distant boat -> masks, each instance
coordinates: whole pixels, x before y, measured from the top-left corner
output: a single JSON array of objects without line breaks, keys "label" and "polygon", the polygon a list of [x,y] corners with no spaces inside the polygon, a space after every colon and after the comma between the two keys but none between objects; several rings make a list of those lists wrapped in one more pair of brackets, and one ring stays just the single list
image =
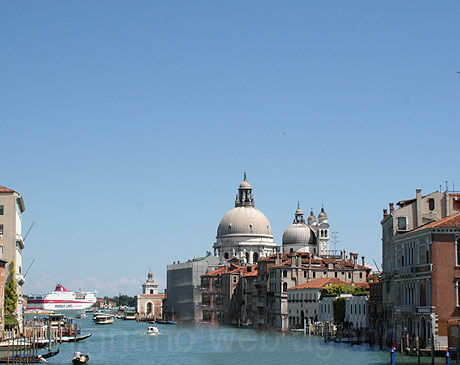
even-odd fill
[{"label": "distant boat", "polygon": [[123,319],[126,320],[136,320],[136,312],[134,311],[124,311]]},{"label": "distant boat", "polygon": [[152,335],[160,334],[159,333],[159,331],[157,327],[153,326],[149,326],[148,329],[147,334]]},{"label": "distant boat", "polygon": [[89,356],[86,354],[81,354],[80,352],[76,352],[75,351],[74,356],[72,360],[72,363],[75,364],[87,363],[89,359]]},{"label": "distant boat", "polygon": [[111,324],[114,322],[114,318],[112,315],[108,314],[101,314],[97,316],[94,319],[95,324]]},{"label": "distant boat", "polygon": [[81,291],[77,292],[72,292],[67,290],[60,284],[58,284],[53,292],[43,295],[30,295],[27,300],[27,305],[26,310],[49,310],[53,311],[72,310],[83,310],[92,306],[96,301],[97,292],[85,292]]}]

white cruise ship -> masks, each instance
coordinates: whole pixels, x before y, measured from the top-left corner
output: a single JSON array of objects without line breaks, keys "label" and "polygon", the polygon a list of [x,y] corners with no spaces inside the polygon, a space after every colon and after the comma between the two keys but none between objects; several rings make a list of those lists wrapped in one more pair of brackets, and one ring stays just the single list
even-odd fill
[{"label": "white cruise ship", "polygon": [[31,295],[28,297],[26,310],[48,310],[52,311],[73,310],[83,310],[93,305],[96,301],[97,291],[91,292],[72,292],[67,290],[60,284],[58,284],[53,292],[43,295]]}]

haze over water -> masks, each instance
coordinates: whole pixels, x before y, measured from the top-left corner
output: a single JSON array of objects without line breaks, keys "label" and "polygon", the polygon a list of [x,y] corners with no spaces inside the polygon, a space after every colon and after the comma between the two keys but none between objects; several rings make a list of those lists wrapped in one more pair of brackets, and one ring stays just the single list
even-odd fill
[{"label": "haze over water", "polygon": [[[258,364],[272,363],[325,364],[388,364],[390,359],[388,351],[370,350],[368,345],[354,346],[324,342],[322,338],[299,335],[285,335],[255,331],[251,329],[222,327],[218,328],[194,327],[167,325],[157,325],[161,334],[154,336],[146,335],[148,324],[131,321],[116,320],[112,325],[94,325],[90,316],[77,321],[83,326],[83,333],[92,332],[92,337],[80,343],[72,344],[62,344],[60,354],[50,359],[49,364],[68,364],[76,350],[89,355],[91,364],[243,364],[247,363]],[[416,363],[416,357],[397,356],[397,364]],[[422,364],[429,363],[429,357],[423,357]],[[438,364],[444,363],[443,359],[436,359]]]}]

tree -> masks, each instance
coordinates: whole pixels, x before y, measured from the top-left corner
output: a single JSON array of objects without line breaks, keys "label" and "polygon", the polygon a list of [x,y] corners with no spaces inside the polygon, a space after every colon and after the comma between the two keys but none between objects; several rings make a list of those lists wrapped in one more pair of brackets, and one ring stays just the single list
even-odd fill
[{"label": "tree", "polygon": [[5,314],[11,314],[15,313],[17,305],[18,298],[17,289],[17,285],[15,281],[15,263],[13,259],[10,268],[10,277],[5,286],[4,302],[4,306]]},{"label": "tree", "polygon": [[345,298],[341,297],[340,297],[333,300],[334,319],[334,323],[339,324],[344,322],[345,318]]},{"label": "tree", "polygon": [[352,285],[338,284],[333,284],[335,285],[330,285],[322,288],[321,290],[322,296],[337,296],[341,294],[363,295],[366,295],[367,293],[365,289],[361,287],[351,286]]}]

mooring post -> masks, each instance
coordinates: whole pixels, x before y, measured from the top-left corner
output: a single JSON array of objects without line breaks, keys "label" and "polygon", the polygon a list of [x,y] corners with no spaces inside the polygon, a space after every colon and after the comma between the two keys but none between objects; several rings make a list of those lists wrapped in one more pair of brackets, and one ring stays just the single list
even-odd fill
[{"label": "mooring post", "polygon": [[449,365],[450,360],[450,356],[448,348],[446,352],[445,361],[446,365]]}]

